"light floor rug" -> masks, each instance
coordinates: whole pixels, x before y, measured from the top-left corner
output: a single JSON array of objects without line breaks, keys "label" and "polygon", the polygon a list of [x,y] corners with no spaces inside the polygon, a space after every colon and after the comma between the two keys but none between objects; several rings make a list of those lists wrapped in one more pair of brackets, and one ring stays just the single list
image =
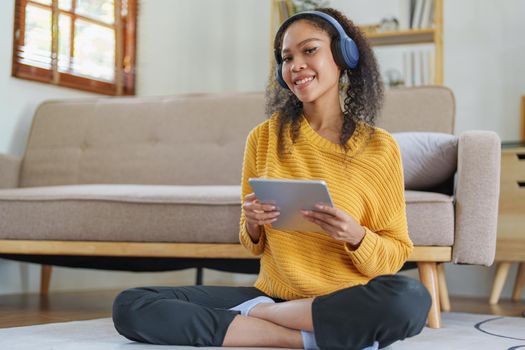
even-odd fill
[{"label": "light floor rug", "polygon": [[[443,329],[433,329],[425,328],[421,334],[415,337],[394,344],[385,349],[392,350],[440,350],[444,349],[473,350],[496,350],[504,349],[508,350],[525,349],[525,318],[505,317],[459,313],[444,313],[443,318]],[[169,346],[159,346],[135,343],[120,336],[114,329],[110,318],[93,320],[61,323],[0,329],[0,349],[5,350],[116,350],[197,349],[213,349],[211,348],[201,348]]]}]

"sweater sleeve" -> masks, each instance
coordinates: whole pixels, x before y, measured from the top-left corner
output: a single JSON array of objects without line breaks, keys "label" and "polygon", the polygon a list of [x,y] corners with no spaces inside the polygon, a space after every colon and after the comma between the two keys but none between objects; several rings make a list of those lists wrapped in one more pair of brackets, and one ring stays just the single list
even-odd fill
[{"label": "sweater sleeve", "polygon": [[[258,128],[251,131],[247,139],[245,148],[242,172],[241,195],[241,203],[244,203],[244,197],[248,194],[253,192],[248,182],[251,177],[257,177],[256,167],[257,151]],[[244,210],[241,205],[240,231],[239,235],[241,244],[255,255],[260,255],[264,251],[265,241],[265,232],[264,227],[261,227],[261,233],[258,242],[253,242],[246,228],[245,222],[246,222]]]},{"label": "sweater sleeve", "polygon": [[398,145],[392,140],[390,153],[383,168],[389,170],[381,172],[380,183],[376,183],[378,207],[373,209],[374,216],[370,222],[376,227],[365,227],[366,233],[359,247],[354,250],[351,245],[345,243],[345,249],[358,270],[365,275],[371,278],[381,275],[397,273],[403,265],[414,248],[409,236],[407,223],[402,162]]}]

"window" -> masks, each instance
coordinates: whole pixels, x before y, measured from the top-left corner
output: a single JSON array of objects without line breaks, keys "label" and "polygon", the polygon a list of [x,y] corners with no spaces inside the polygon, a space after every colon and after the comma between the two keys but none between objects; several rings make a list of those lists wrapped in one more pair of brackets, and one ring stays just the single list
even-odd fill
[{"label": "window", "polygon": [[137,0],[16,0],[13,51],[12,76],[32,80],[109,95],[135,95],[135,60]]}]

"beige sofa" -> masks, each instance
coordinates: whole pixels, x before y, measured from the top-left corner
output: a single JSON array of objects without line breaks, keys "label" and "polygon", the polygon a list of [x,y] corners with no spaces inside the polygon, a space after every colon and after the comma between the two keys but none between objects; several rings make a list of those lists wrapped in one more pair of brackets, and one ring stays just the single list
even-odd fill
[{"label": "beige sofa", "polygon": [[[226,95],[197,95],[137,98],[104,98],[45,102],[36,110],[24,157],[0,156],[0,252],[6,258],[74,256],[87,257],[177,258],[191,266],[201,260],[217,259],[235,266],[254,258],[238,244],[238,226],[240,211],[240,172],[245,139],[250,129],[264,119],[264,95],[260,93]],[[441,284],[441,301],[447,309],[446,287],[443,274],[438,274],[440,262],[490,265],[494,258],[499,181],[500,143],[496,133],[484,131],[463,132],[458,138],[455,186],[449,180],[444,192],[406,191],[407,209],[410,235],[416,246],[409,260],[417,263],[422,281],[432,293],[433,305],[429,318],[429,326],[440,327],[439,277]],[[409,131],[428,131],[452,133],[454,125],[454,96],[443,86],[388,90],[383,111],[377,124],[392,132]],[[50,268],[43,267],[43,293],[48,287]]]}]

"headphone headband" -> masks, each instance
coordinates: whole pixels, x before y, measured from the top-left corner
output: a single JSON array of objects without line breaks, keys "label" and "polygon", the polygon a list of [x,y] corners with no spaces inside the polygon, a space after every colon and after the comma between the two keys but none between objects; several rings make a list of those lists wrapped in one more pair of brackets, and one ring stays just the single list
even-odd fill
[{"label": "headphone headband", "polygon": [[315,11],[303,11],[295,14],[291,16],[282,23],[281,27],[286,25],[291,22],[302,18],[310,16],[308,15],[320,17],[328,22],[336,29],[338,33],[340,38],[347,36],[345,31],[338,21],[329,15],[323,12],[319,11]]}]

